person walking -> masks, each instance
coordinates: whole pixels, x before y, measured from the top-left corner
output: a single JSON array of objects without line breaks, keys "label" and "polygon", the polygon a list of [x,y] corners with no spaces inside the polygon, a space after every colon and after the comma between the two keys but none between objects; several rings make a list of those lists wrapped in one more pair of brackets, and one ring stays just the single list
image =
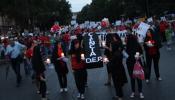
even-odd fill
[{"label": "person walking", "polygon": [[16,41],[14,41],[13,37],[10,41],[10,45],[8,45],[6,49],[5,54],[6,55],[10,57],[11,61],[12,68],[16,75],[16,79],[17,77],[16,82],[17,83],[16,86],[19,87],[20,86],[22,78],[20,71],[20,65],[22,57],[21,55],[23,50],[25,49],[25,46],[20,43]]},{"label": "person walking", "polygon": [[44,60],[42,56],[40,43],[36,43],[34,49],[33,49],[32,64],[33,69],[35,73],[36,81],[36,85],[38,90],[37,93],[41,94],[42,98],[42,100],[47,100],[46,93],[47,89],[46,82],[45,73],[44,73],[46,69],[44,64]]},{"label": "person walking", "polygon": [[122,89],[125,84],[126,82],[127,84],[127,79],[123,63],[123,56],[122,51],[123,49],[122,42],[118,35],[114,35],[113,38],[114,41],[111,44],[111,49],[112,55],[111,60],[109,64],[109,65],[111,68],[111,73],[115,89],[116,93],[116,95],[117,96],[113,97],[113,99],[122,100],[123,100],[123,89]]},{"label": "person walking", "polygon": [[68,91],[67,86],[67,78],[68,70],[66,62],[63,61],[63,52],[61,44],[60,40],[59,42],[58,40],[55,44],[52,55],[52,60],[51,60],[55,67],[55,70],[57,74],[60,86],[61,89],[60,90],[61,94],[64,90],[66,92]]},{"label": "person walking", "polygon": [[159,68],[160,52],[159,50],[161,47],[161,41],[158,41],[161,39],[157,39],[158,37],[154,31],[150,29],[149,29],[146,35],[146,37],[144,43],[144,47],[146,55],[146,66],[147,64],[146,69],[146,83],[149,83],[150,82],[150,78],[151,72],[152,60],[154,63],[154,68],[157,80],[161,81],[163,79],[160,77]]},{"label": "person walking", "polygon": [[75,80],[76,85],[79,93],[78,94],[77,98],[80,99],[85,99],[84,95],[85,91],[85,87],[87,76],[86,68],[85,65],[84,58],[81,57],[81,54],[83,54],[83,51],[80,45],[80,42],[77,40],[73,40],[72,42],[72,46],[70,51],[71,59],[72,68]]},{"label": "person walking", "polygon": [[[136,62],[135,54],[138,52],[140,55],[143,55],[143,51],[142,48],[137,39],[137,37],[131,34],[130,33],[127,37],[126,53],[128,54],[128,57],[126,62],[130,78],[131,83],[132,95],[131,93],[130,98],[134,98],[136,94],[135,86],[137,81],[138,89],[138,91],[141,99],[145,98],[144,97],[142,90],[142,80],[137,78],[135,78],[137,79],[133,78],[133,72],[134,66]],[[139,57],[139,61],[141,65],[143,65],[140,58]]]}]

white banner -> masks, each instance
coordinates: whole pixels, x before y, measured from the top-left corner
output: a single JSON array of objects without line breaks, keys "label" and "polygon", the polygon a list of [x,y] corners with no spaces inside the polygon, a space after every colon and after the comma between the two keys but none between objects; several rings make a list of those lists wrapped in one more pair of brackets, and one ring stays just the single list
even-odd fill
[{"label": "white banner", "polygon": [[153,22],[153,18],[151,17],[152,18],[148,18],[147,21],[149,22]]},{"label": "white banner", "polygon": [[141,22],[136,31],[136,33],[137,33],[145,37],[147,32],[150,27],[151,26],[145,23]]},{"label": "white banner", "polygon": [[119,20],[114,23],[118,26],[121,25],[122,21],[121,23],[121,20]]}]

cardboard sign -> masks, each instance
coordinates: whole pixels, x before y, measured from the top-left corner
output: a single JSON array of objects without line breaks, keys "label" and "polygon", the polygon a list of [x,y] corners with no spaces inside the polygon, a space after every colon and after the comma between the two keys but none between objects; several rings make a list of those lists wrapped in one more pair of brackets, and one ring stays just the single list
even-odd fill
[{"label": "cardboard sign", "polygon": [[147,21],[149,22],[153,22],[153,18],[151,17],[152,18],[148,18]]},{"label": "cardboard sign", "polygon": [[137,29],[136,28],[136,33],[141,35],[145,37],[147,32],[150,27],[151,26],[145,23],[141,22]]},{"label": "cardboard sign", "polygon": [[86,28],[88,28],[90,24],[90,22],[89,21],[85,21],[84,24]]},{"label": "cardboard sign", "polygon": [[166,17],[160,17],[161,21],[166,21]]},{"label": "cardboard sign", "polygon": [[115,25],[119,26],[119,24],[120,26],[122,22],[121,21],[121,20],[119,20],[115,22]]},{"label": "cardboard sign", "polygon": [[71,25],[75,25],[76,24],[76,20],[72,20],[71,23]]},{"label": "cardboard sign", "polygon": [[90,22],[90,27],[93,28],[97,25],[96,24],[95,22]]},{"label": "cardboard sign", "polygon": [[140,22],[144,22],[146,18],[144,16],[143,18],[139,18],[138,21]]},{"label": "cardboard sign", "polygon": [[84,39],[83,39],[86,52],[85,53],[85,58],[86,66],[88,69],[97,68],[103,67],[103,63],[102,59],[103,60],[100,47],[99,45],[99,41],[98,36],[96,33],[87,33],[84,37]]}]

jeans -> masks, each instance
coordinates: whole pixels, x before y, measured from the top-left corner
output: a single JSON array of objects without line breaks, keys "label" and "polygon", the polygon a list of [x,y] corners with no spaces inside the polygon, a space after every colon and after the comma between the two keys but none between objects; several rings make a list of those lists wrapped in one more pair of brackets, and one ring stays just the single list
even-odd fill
[{"label": "jeans", "polygon": [[67,77],[65,73],[65,75],[61,75],[58,73],[57,72],[58,80],[59,80],[60,88],[67,88]]},{"label": "jeans", "polygon": [[78,70],[74,71],[74,76],[76,84],[78,91],[80,94],[84,94],[85,92],[85,86],[87,78],[85,77],[87,77],[86,74],[87,76],[86,71],[85,69],[80,69],[82,70]]},{"label": "jeans", "polygon": [[114,87],[116,92],[116,96],[120,97],[121,99],[123,96],[123,92],[122,87],[124,86],[119,85],[117,80],[117,76],[116,75],[112,75],[113,83],[114,83]]},{"label": "jeans", "polygon": [[16,75],[17,79],[16,80],[17,84],[20,84],[21,82],[21,77],[22,79],[20,72],[20,64],[19,57],[15,58],[12,58],[11,60],[12,68]]},{"label": "jeans", "polygon": [[30,75],[31,73],[31,71],[32,69],[30,60],[26,58],[25,60],[24,58],[24,67],[25,73],[26,75]]},{"label": "jeans", "polygon": [[154,63],[154,68],[156,76],[158,79],[160,76],[159,69],[159,65],[160,53],[157,54],[152,56],[151,56],[147,54],[146,57],[147,62],[146,60],[147,64],[146,73],[146,79],[150,79],[151,72],[152,60]]}]

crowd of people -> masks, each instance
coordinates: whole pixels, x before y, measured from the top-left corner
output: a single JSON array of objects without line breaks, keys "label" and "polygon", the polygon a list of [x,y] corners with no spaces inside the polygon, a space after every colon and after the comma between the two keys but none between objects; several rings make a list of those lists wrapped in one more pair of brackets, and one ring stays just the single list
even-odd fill
[{"label": "crowd of people", "polygon": [[[42,34],[29,34],[21,36],[5,38],[1,38],[0,47],[1,59],[9,59],[11,63],[12,68],[16,75],[16,79],[17,87],[20,87],[22,79],[22,76],[20,72],[20,64],[24,63],[25,74],[28,76],[31,76],[36,85],[37,93],[41,94],[42,100],[47,100],[47,90],[46,79],[45,75],[46,67],[50,62],[53,63],[58,79],[60,87],[60,92],[68,92],[67,81],[67,74],[70,73],[67,62],[68,62],[70,57],[71,66],[78,92],[77,99],[85,99],[85,92],[88,81],[87,79],[88,75],[85,60],[85,58],[82,58],[82,54],[85,52],[83,40],[85,34],[92,32],[93,34],[99,33],[99,35],[105,35],[105,45],[101,48],[105,50],[104,56],[109,60],[103,63],[107,66],[108,79],[106,84],[105,82],[105,86],[111,86],[112,80],[115,88],[116,94],[113,99],[123,100],[124,93],[122,88],[127,82],[131,84],[131,93],[130,98],[134,98],[137,94],[135,86],[137,82],[138,88],[139,96],[142,100],[144,97],[142,86],[143,79],[133,77],[133,73],[136,62],[140,64],[140,65],[144,71],[145,81],[149,84],[151,77],[151,72],[152,62],[154,63],[154,67],[156,78],[160,82],[162,79],[159,71],[160,49],[164,44],[167,48],[167,50],[171,50],[172,43],[174,39],[175,33],[175,21],[169,22],[165,20],[158,21],[154,17],[152,22],[143,21],[151,26],[147,31],[145,37],[135,32],[133,28],[138,27],[139,22],[135,23],[131,22],[126,24],[122,21],[121,25],[111,25],[107,26],[105,25],[101,25],[101,28],[97,27],[86,28],[82,28],[78,26],[72,30],[73,29],[67,28],[66,30],[59,32],[60,28],[57,23],[51,28],[51,32],[53,32],[48,35]],[[127,70],[129,74],[129,79],[127,79],[126,71],[123,63],[123,59],[126,59]],[[125,30],[126,32],[121,34],[118,32]]]}]

